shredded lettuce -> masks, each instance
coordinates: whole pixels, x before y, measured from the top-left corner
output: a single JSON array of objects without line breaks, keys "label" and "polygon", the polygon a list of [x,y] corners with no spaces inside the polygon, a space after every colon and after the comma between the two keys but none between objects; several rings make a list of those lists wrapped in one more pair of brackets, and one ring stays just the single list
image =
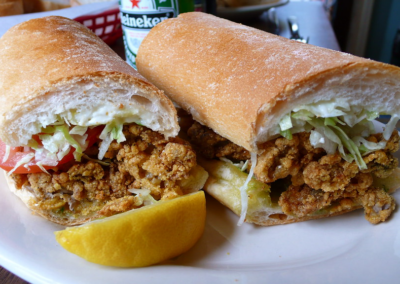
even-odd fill
[{"label": "shredded lettuce", "polygon": [[393,115],[390,120],[387,124],[385,130],[384,128],[383,136],[385,140],[389,140],[392,133],[395,128],[397,123],[399,119],[400,118],[396,115]]},{"label": "shredded lettuce", "polygon": [[54,126],[54,132],[51,136],[50,134],[38,135],[42,142],[43,146],[48,152],[57,156],[58,161],[62,160],[69,152],[71,150],[71,146],[75,148],[74,156],[77,161],[81,161],[82,149],[80,144],[69,134],[69,130],[68,126],[64,125]]},{"label": "shredded lettuce", "polygon": [[292,116],[294,118],[300,120],[308,121],[312,119],[312,118],[316,116],[311,112],[307,110],[303,109],[298,110],[298,111],[293,113]]},{"label": "shredded lettuce", "polygon": [[360,136],[357,136],[352,139],[355,144],[360,150],[360,152],[364,155],[374,151],[382,149],[386,146],[386,142],[385,141],[381,141],[377,143],[369,141],[368,141],[364,138]]},{"label": "shredded lettuce", "polygon": [[54,126],[48,126],[44,128],[42,128],[41,133],[50,134],[51,134],[55,133],[55,129],[56,130]]},{"label": "shredded lettuce", "polygon": [[243,172],[247,171],[248,165],[249,160],[244,161],[246,162],[240,161],[239,163],[235,163],[232,161],[224,157],[219,157],[220,160],[227,163],[231,164],[238,168]]},{"label": "shredded lettuce", "polygon": [[291,123],[291,118],[290,114],[288,114],[284,116],[281,120],[279,124],[281,131],[284,131],[292,128],[293,126],[292,121]]},{"label": "shredded lettuce", "polygon": [[85,134],[88,128],[89,127],[79,126],[74,126],[69,132],[69,134],[73,135],[74,134],[82,136]]},{"label": "shredded lettuce", "polygon": [[9,145],[6,145],[6,149],[5,154],[2,160],[2,163],[4,163],[8,160],[11,148]]},{"label": "shredded lettuce", "polygon": [[135,194],[139,203],[135,204],[137,206],[145,205],[143,206],[145,206],[153,204],[157,202],[150,193],[152,192],[148,189],[139,189],[131,188],[133,189],[128,189],[128,191]]},{"label": "shredded lettuce", "polygon": [[341,128],[335,125],[331,125],[336,131],[336,133],[339,137],[344,146],[350,153],[350,155],[343,154],[343,156],[345,156],[351,160],[355,159],[356,162],[360,169],[367,169],[367,166],[364,161],[358,148],[355,144],[346,134]]},{"label": "shredded lettuce", "polygon": [[28,147],[29,147],[36,150],[40,148],[39,144],[36,140],[32,138],[28,143]]},{"label": "shredded lettuce", "polygon": [[248,175],[245,182],[244,183],[240,188],[241,205],[241,209],[240,218],[237,224],[239,226],[240,226],[244,223],[248,208],[248,198],[247,191],[248,185],[251,180],[253,177],[255,167],[257,163],[257,153],[251,153],[251,162],[252,164]]},{"label": "shredded lettuce", "polygon": [[350,113],[351,109],[350,105],[346,100],[342,99],[337,99],[333,101],[323,101],[316,103],[305,105],[299,107],[294,109],[293,112],[297,112],[301,110],[305,110],[310,112],[316,117],[336,117],[346,115],[349,111]]},{"label": "shredded lettuce", "polygon": [[100,160],[104,158],[104,156],[108,149],[114,139],[119,143],[120,143],[127,140],[126,139],[123,133],[123,120],[114,120],[114,121],[106,125],[99,137],[99,138],[103,140],[99,149],[98,159]]},{"label": "shredded lettuce", "polygon": [[101,160],[105,157],[104,156],[112,142],[113,141],[112,134],[107,134],[104,138],[104,136],[101,138],[102,140],[101,144],[99,148],[98,159]]},{"label": "shredded lettuce", "polygon": [[349,162],[355,161],[361,170],[367,168],[362,156],[374,151],[385,148],[386,142],[390,137],[400,117],[394,114],[386,126],[383,135],[385,140],[378,143],[369,142],[365,138],[375,133],[375,130],[372,121],[379,116],[379,113],[373,110],[369,110],[363,109],[359,106],[351,106],[348,101],[341,99],[327,101],[322,101],[317,103],[301,106],[296,108],[291,112],[283,116],[279,124],[277,133],[288,139],[292,139],[292,134],[304,131],[311,131],[310,138],[311,146],[323,148],[329,154],[333,154],[338,150],[343,159]]},{"label": "shredded lettuce", "polygon": [[42,164],[42,165],[53,166],[57,166],[57,165],[59,161],[56,154],[50,152],[46,149],[45,148],[41,148],[36,150],[35,151],[35,160]]},{"label": "shredded lettuce", "polygon": [[[61,125],[63,126],[56,126],[56,133],[54,134],[61,133],[64,135],[65,140],[69,143],[68,148],[66,145],[62,150],[66,152],[62,152],[66,154],[62,156],[65,156],[69,151],[69,145],[75,148],[74,156],[75,160],[80,161],[81,161],[82,152],[82,148],[80,144],[74,139],[72,137],[69,132],[69,128],[65,125]],[[60,161],[62,158],[59,157]]]},{"label": "shredded lettuce", "polygon": [[8,176],[9,176],[18,168],[22,165],[26,165],[27,164],[34,158],[35,154],[34,153],[30,153],[25,156],[19,161],[16,164],[12,170],[8,172]]},{"label": "shredded lettuce", "polygon": [[[55,166],[71,151],[71,147],[75,148],[74,155],[75,161],[81,161],[82,154],[88,148],[87,133],[87,129],[98,126],[92,120],[84,126],[76,125],[72,125],[89,118],[83,114],[80,116],[72,111],[67,116],[63,115],[58,115],[55,122],[48,125],[43,123],[40,131],[37,135],[40,141],[36,137],[29,140],[27,148],[35,150],[29,157],[35,157],[36,163],[43,172],[47,172],[43,166]],[[106,125],[99,137],[102,141],[99,151],[98,160],[95,161],[100,163],[113,140],[115,140],[119,143],[126,141],[123,131],[123,124],[135,122],[140,125],[140,120],[138,115],[132,114],[132,111],[118,109],[120,118],[107,122],[108,116],[101,115],[103,112],[101,107],[98,111],[96,118],[100,119],[101,123]],[[3,163],[8,159],[10,151],[9,146],[3,158]],[[25,158],[18,162],[18,166],[28,163]],[[106,161],[103,165],[110,165]]]},{"label": "shredded lettuce", "polygon": [[288,129],[286,130],[280,131],[281,136],[285,137],[286,139],[291,140],[293,138],[292,133],[290,129]]},{"label": "shredded lettuce", "polygon": [[36,165],[44,172],[50,175],[48,171],[44,168],[42,162],[37,162]]},{"label": "shredded lettuce", "polygon": [[107,137],[105,136],[111,135],[111,138],[117,140],[118,143],[120,143],[124,141],[126,141],[126,139],[123,133],[123,121],[121,120],[114,120],[114,121],[106,125],[106,127],[105,127],[100,135],[100,139],[104,139]]},{"label": "shredded lettuce", "polygon": [[240,170],[243,172],[247,170],[249,160],[246,160],[246,161],[243,165]]}]

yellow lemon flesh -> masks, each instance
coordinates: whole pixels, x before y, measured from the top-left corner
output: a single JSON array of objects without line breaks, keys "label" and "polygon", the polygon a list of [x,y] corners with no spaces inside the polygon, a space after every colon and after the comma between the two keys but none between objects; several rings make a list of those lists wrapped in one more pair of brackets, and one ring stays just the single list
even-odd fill
[{"label": "yellow lemon flesh", "polygon": [[67,250],[91,262],[108,266],[127,267],[141,267],[151,265],[177,256],[189,250],[198,240],[204,231],[206,212],[204,191],[201,191],[166,201],[160,201],[154,204],[102,219],[93,221],[77,227],[71,227],[64,230],[55,232],[56,240]]}]

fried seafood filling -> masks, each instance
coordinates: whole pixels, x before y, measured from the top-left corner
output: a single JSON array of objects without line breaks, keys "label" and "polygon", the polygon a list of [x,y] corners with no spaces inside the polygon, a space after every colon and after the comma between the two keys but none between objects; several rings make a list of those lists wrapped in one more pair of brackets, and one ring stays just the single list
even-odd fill
[{"label": "fried seafood filling", "polygon": [[[41,209],[51,211],[68,216],[76,214],[81,215],[88,215],[98,211],[99,216],[109,216],[135,208],[143,206],[143,198],[131,192],[137,189],[147,189],[155,200],[162,200],[171,199],[184,194],[178,182],[189,177],[189,173],[196,165],[196,155],[189,143],[178,138],[165,139],[164,136],[145,127],[134,124],[124,125],[123,132],[127,140],[121,143],[113,142],[104,156],[109,166],[101,165],[94,160],[75,162],[57,171],[50,171],[50,173],[16,174],[12,175],[18,189],[26,187],[33,192],[37,200],[37,204]],[[86,155],[93,159],[97,157],[99,145],[95,145],[86,151]]]},{"label": "fried seafood filling", "polygon": [[[254,171],[255,176],[259,181],[270,184],[278,180],[289,180],[291,185],[280,196],[278,202],[285,214],[300,217],[308,216],[327,209],[332,214],[336,212],[348,210],[355,206],[364,207],[366,219],[373,224],[385,221],[395,209],[395,199],[382,189],[373,186],[373,177],[384,178],[390,176],[398,164],[398,160],[392,154],[399,149],[399,133],[394,130],[384,149],[375,151],[362,157],[368,169],[360,170],[356,162],[346,162],[337,151],[335,154],[327,154],[323,148],[314,148],[310,143],[310,133],[304,132],[294,134],[291,140],[281,137],[267,142],[261,146],[263,151],[258,157],[257,164]],[[196,122],[187,130],[190,140],[198,153],[208,159],[225,157],[236,162],[250,159],[250,152],[218,135],[210,129]],[[384,140],[382,133],[370,135],[366,140],[377,143]]]}]

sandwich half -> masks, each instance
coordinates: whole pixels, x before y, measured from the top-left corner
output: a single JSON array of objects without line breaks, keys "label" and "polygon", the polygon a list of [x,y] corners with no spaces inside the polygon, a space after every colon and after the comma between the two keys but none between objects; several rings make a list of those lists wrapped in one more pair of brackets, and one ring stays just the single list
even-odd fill
[{"label": "sandwich half", "polygon": [[[332,216],[363,207],[366,219],[374,224],[387,220],[395,208],[395,199],[389,194],[399,186],[397,159],[392,155],[399,149],[399,135],[395,127],[400,115],[400,68],[343,53],[293,41],[210,15],[199,13],[187,13],[157,25],[143,41],[138,52],[137,63],[138,71],[151,82],[164,91],[178,105],[191,115],[192,122],[186,120],[186,131],[202,159],[201,163],[210,174],[205,190],[241,217],[239,224],[244,221],[261,225],[276,225]],[[375,130],[373,122],[380,114],[392,115],[389,123],[382,129]]]},{"label": "sandwich half", "polygon": [[207,174],[196,162],[196,155],[189,143],[177,137],[179,129],[176,111],[170,100],[158,89],[141,76],[108,47],[102,40],[78,22],[61,17],[46,17],[25,22],[10,29],[0,40],[0,167],[4,169],[9,182],[9,186],[33,212],[51,221],[64,225],[77,225],[97,218],[109,216],[199,190],[207,178]]}]

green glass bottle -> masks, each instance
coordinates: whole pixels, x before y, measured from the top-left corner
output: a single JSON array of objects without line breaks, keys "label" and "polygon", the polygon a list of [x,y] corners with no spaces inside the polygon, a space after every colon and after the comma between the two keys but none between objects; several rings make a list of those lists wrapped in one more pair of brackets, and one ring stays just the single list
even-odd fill
[{"label": "green glass bottle", "polygon": [[182,13],[191,12],[195,10],[195,3],[194,5],[195,0],[179,0],[179,13]]},{"label": "green glass bottle", "polygon": [[125,50],[126,60],[130,65],[136,69],[135,59],[139,47],[142,41],[153,26],[169,18],[177,17],[179,13],[194,11],[194,0],[119,0],[119,4],[121,16],[121,20]]}]

